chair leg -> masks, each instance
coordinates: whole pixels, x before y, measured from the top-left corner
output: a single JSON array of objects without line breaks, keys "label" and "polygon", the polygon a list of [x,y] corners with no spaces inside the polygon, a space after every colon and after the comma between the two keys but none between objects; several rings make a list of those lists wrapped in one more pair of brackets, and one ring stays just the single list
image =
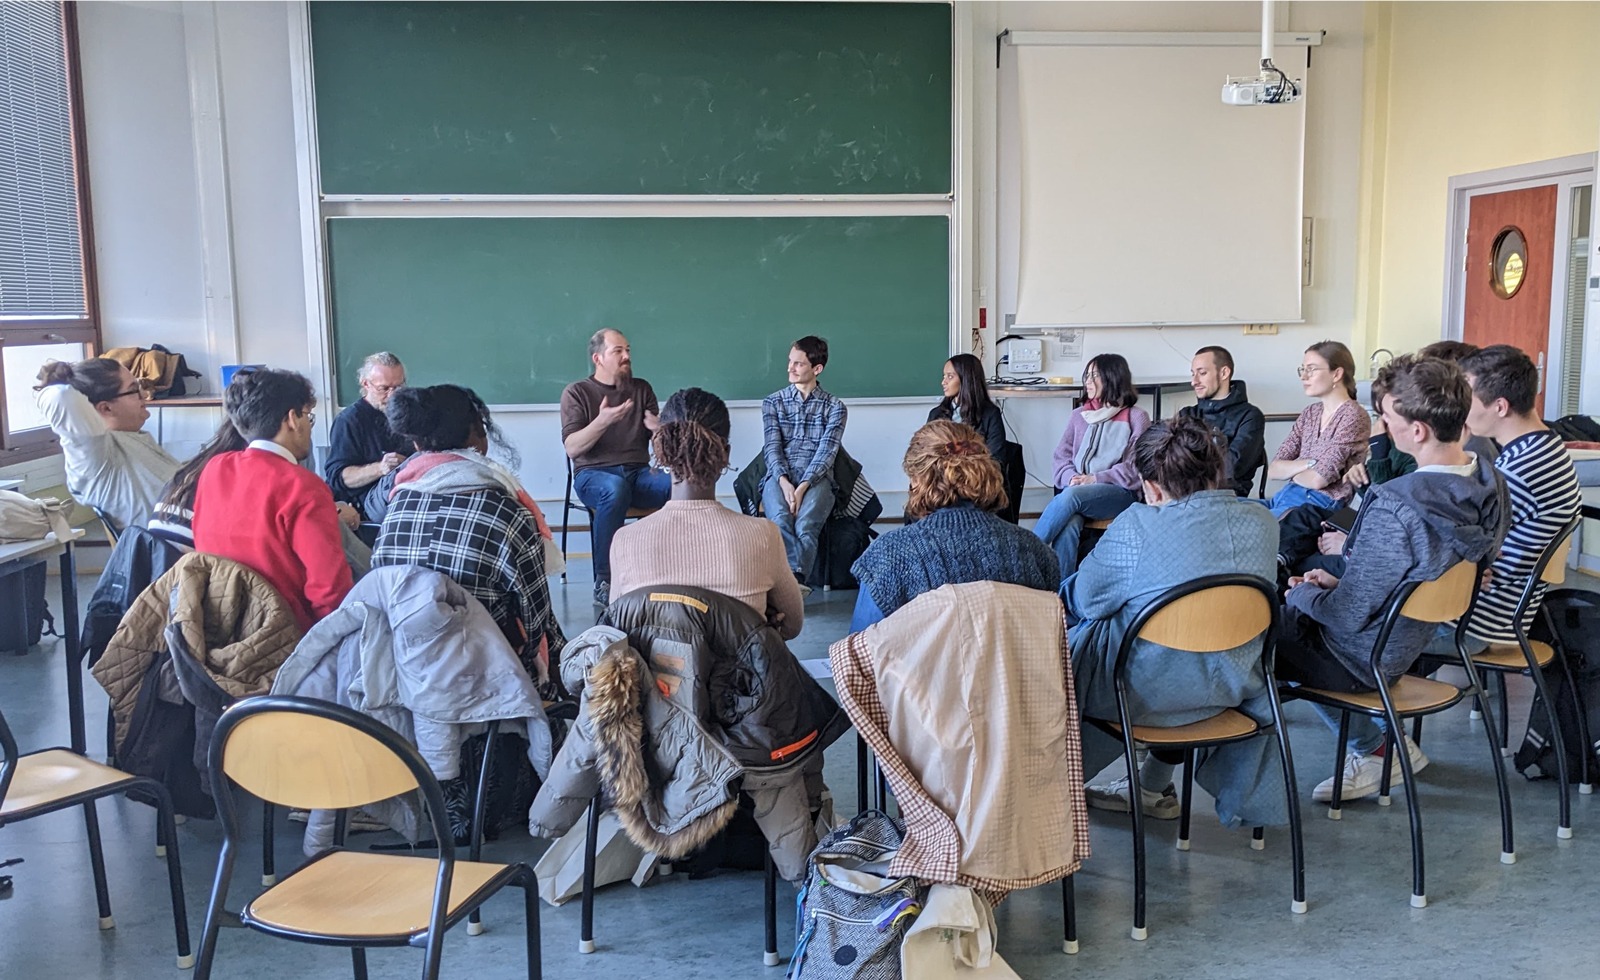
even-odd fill
[{"label": "chair leg", "polygon": [[1424,908],[1426,904],[1424,853],[1418,789],[1409,756],[1395,733],[1403,731],[1394,710],[1386,687],[1380,690],[1385,709],[1388,751],[1399,755],[1386,757],[1384,773],[1388,774],[1390,760],[1397,758],[1400,763],[1410,822],[1413,863],[1413,889],[1410,901],[1413,908]]},{"label": "chair leg", "polygon": [[1462,652],[1461,663],[1468,677],[1469,687],[1474,693],[1474,702],[1484,720],[1484,728],[1491,755],[1491,764],[1495,776],[1502,824],[1502,849],[1499,860],[1504,864],[1512,864],[1516,862],[1512,808],[1505,768],[1505,759],[1500,750],[1497,721],[1493,713],[1492,700],[1488,695],[1482,675],[1472,662],[1470,656]]},{"label": "chair leg", "polygon": [[584,849],[584,866],[581,902],[581,925],[579,951],[584,954],[595,952],[593,924],[596,850],[600,816],[601,798],[597,793],[590,805]]},{"label": "chair leg", "polygon": [[354,980],[369,980],[366,956],[366,950],[362,947],[351,947],[353,975]]},{"label": "chair leg", "polygon": [[1286,794],[1287,811],[1290,827],[1293,886],[1291,911],[1296,914],[1305,914],[1307,910],[1305,891],[1303,839],[1297,782],[1294,773],[1291,750],[1279,700],[1276,695],[1276,680],[1268,677],[1268,689],[1271,694],[1275,728]]},{"label": "chair leg", "polygon": [[528,980],[542,980],[542,939],[541,912],[538,894],[538,884],[535,872],[529,867],[522,882],[525,906],[525,924],[527,967]]},{"label": "chair leg", "polygon": [[[1192,747],[1186,750],[1182,786],[1180,822],[1176,848],[1181,851],[1189,851],[1191,846],[1190,835],[1193,783],[1193,774],[1197,752]],[[1137,774],[1130,781],[1130,800],[1142,801],[1142,788],[1138,785]]]},{"label": "chair leg", "polygon": [[1416,715],[1412,721],[1412,742],[1420,747],[1422,742],[1422,732],[1424,719],[1424,715]]},{"label": "chair leg", "polygon": [[176,964],[179,969],[187,969],[195,966],[195,958],[191,949],[188,928],[186,900],[184,892],[179,843],[177,837],[175,816],[169,793],[162,787],[157,785],[150,788],[157,800],[157,819],[161,834],[166,843],[166,859],[177,952]]},{"label": "chair leg", "polygon": [[[499,727],[498,721],[493,721],[488,724],[484,753],[481,760],[478,784],[476,790],[470,836],[470,860],[477,863],[481,858],[487,792]],[[469,936],[481,935],[484,929],[481,919],[481,906],[474,908],[469,915],[467,930]]]},{"label": "chair leg", "polygon": [[1393,763],[1397,749],[1397,740],[1395,732],[1386,726],[1384,745],[1383,767],[1380,780],[1380,789],[1377,803],[1381,806],[1390,806],[1392,802],[1391,798]]},{"label": "chair leg", "polygon": [[866,810],[868,805],[868,775],[870,763],[867,745],[858,732],[856,736],[858,813]]},{"label": "chair leg", "polygon": [[104,930],[112,929],[115,925],[110,903],[107,879],[95,800],[91,800],[83,804],[83,810],[99,917],[99,929]]},{"label": "chair leg", "polygon": [[1079,943],[1077,937],[1075,906],[1074,883],[1072,875],[1062,877],[1062,899],[1064,930],[1063,952],[1067,954],[1076,954],[1079,950]]},{"label": "chair leg", "polygon": [[1504,672],[1495,672],[1493,676],[1498,697],[1500,702],[1499,728],[1498,735],[1500,751],[1503,756],[1510,754],[1509,745],[1509,704],[1507,687]]},{"label": "chair leg", "polygon": [[275,806],[269,802],[263,802],[263,843],[261,884],[268,887],[276,883],[274,834],[275,826]]},{"label": "chair leg", "polygon": [[210,980],[218,936],[223,916],[227,914],[225,904],[230,884],[234,857],[232,845],[225,839],[219,855],[218,865],[207,907],[194,975],[195,980]]},{"label": "chair leg", "polygon": [[1264,850],[1265,846],[1264,833],[1265,829],[1264,826],[1258,825],[1252,829],[1251,848],[1254,850]]},{"label": "chair leg", "polygon": [[765,858],[764,889],[764,923],[765,941],[763,962],[766,967],[779,966],[780,960],[777,948],[777,874],[775,865],[769,852]]},{"label": "chair leg", "polygon": [[875,787],[874,791],[875,799],[875,807],[878,811],[888,814],[889,790],[887,780],[881,765],[878,760],[874,759],[873,766]]},{"label": "chair leg", "polygon": [[1347,751],[1348,733],[1350,721],[1349,712],[1342,712],[1337,738],[1337,748],[1332,795],[1328,817],[1332,820],[1340,820],[1342,816],[1342,797],[1344,764]]},{"label": "chair leg", "polygon": [[1570,800],[1572,784],[1565,744],[1565,738],[1561,728],[1557,706],[1552,699],[1542,670],[1535,667],[1529,671],[1545,708],[1552,734],[1553,749],[1556,757],[1558,781],[1558,818],[1557,839],[1570,839],[1572,835]]},{"label": "chair leg", "polygon": [[[562,523],[562,531],[560,545],[564,563],[568,552],[568,529],[570,521],[572,486],[573,476],[569,459],[566,484],[566,491],[563,498]],[[567,582],[567,572],[564,566],[561,576],[563,582]]]},{"label": "chair leg", "polygon": [[1593,791],[1594,775],[1591,771],[1590,762],[1594,749],[1594,745],[1588,722],[1587,711],[1581,692],[1576,684],[1565,649],[1558,645],[1556,649],[1557,658],[1561,665],[1577,720],[1581,740],[1579,793],[1583,795],[1590,795]]},{"label": "chair leg", "polygon": [[1131,725],[1125,718],[1123,728],[1125,756],[1129,780],[1129,790],[1135,881],[1135,898],[1134,923],[1130,937],[1136,941],[1144,941],[1149,937],[1146,923],[1146,903],[1145,846],[1142,807],[1142,797],[1138,780],[1138,765],[1136,759],[1136,748],[1131,735]]}]

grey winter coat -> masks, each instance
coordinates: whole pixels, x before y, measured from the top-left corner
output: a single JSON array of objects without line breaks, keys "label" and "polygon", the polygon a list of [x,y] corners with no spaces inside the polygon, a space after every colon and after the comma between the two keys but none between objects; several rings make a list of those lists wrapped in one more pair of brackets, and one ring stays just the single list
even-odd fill
[{"label": "grey winter coat", "polygon": [[[1324,647],[1357,677],[1370,676],[1371,653],[1391,596],[1403,583],[1433,580],[1461,561],[1478,562],[1498,549],[1510,513],[1503,478],[1494,470],[1492,457],[1479,453],[1475,476],[1467,477],[1435,471],[1416,470],[1369,489],[1345,545],[1346,569],[1336,588],[1326,589],[1304,582],[1286,593],[1286,615],[1307,617],[1319,625]],[[1407,671],[1435,631],[1436,625],[1402,618],[1391,633],[1380,667],[1391,683]]]},{"label": "grey winter coat", "polygon": [[837,703],[806,672],[764,618],[744,604],[701,588],[659,586],[639,589],[613,601],[603,622],[568,643],[561,656],[563,682],[580,701],[580,713],[530,811],[530,833],[557,839],[575,824],[601,788],[631,839],[642,848],[668,858],[684,857],[711,841],[732,819],[740,789],[754,798],[755,814],[779,872],[788,880],[799,880],[816,839],[813,815],[824,791],[820,777],[823,750],[849,726]]},{"label": "grey winter coat", "polygon": [[[371,570],[347,595],[341,606],[311,629],[278,672],[271,693],[319,698],[354,708],[385,723],[415,745],[440,781],[459,776],[461,744],[497,719],[502,731],[523,734],[529,742],[529,760],[540,777],[550,770],[552,747],[549,725],[534,685],[486,608],[449,577],[421,566],[390,566]],[[368,809],[405,833],[415,826],[412,814]],[[308,852],[314,837],[332,830],[318,821],[308,825]]]}]

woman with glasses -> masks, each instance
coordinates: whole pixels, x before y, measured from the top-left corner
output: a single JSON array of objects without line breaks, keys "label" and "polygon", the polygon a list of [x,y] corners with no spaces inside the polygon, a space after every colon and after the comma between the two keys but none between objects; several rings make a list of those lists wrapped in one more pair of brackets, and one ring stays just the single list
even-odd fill
[{"label": "woman with glasses", "polygon": [[1298,372],[1305,394],[1315,400],[1302,411],[1269,465],[1268,475],[1271,479],[1289,481],[1269,502],[1274,515],[1280,517],[1291,508],[1307,504],[1331,511],[1350,501],[1356,487],[1345,477],[1353,465],[1366,459],[1371,426],[1369,416],[1357,401],[1353,356],[1344,344],[1329,340],[1307,347]]},{"label": "woman with glasses", "polygon": [[38,374],[37,405],[62,445],[68,490],[79,501],[95,509],[118,531],[145,524],[164,487],[180,467],[180,463],[142,429],[149,416],[142,388],[129,369],[109,358],[93,358],[73,364],[49,360]]},{"label": "woman with glasses", "polygon": [[1100,354],[1089,361],[1084,373],[1085,402],[1074,410],[1054,455],[1054,480],[1061,490],[1044,510],[1033,531],[1056,551],[1063,579],[1077,570],[1081,532],[1085,521],[1115,518],[1139,499],[1141,483],[1133,462],[1134,443],[1150,424],[1149,415],[1137,406],[1138,397],[1126,359],[1116,354]]}]

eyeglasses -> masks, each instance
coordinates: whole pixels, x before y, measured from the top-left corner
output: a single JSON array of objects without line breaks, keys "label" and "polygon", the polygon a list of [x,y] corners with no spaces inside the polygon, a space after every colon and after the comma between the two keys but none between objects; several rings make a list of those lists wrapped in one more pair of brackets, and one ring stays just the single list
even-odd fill
[{"label": "eyeglasses", "polygon": [[304,416],[307,426],[314,425],[316,416],[314,411],[304,412]]},{"label": "eyeglasses", "polygon": [[394,385],[381,385],[368,382],[367,385],[371,390],[381,394],[388,395],[407,386],[404,382]]},{"label": "eyeglasses", "polygon": [[1297,376],[1301,379],[1306,379],[1321,371],[1325,371],[1329,369],[1319,365],[1302,365],[1296,369]]},{"label": "eyeglasses", "polygon": [[111,401],[132,395],[143,397],[144,390],[141,383],[135,383],[134,387],[118,393],[107,401]]}]

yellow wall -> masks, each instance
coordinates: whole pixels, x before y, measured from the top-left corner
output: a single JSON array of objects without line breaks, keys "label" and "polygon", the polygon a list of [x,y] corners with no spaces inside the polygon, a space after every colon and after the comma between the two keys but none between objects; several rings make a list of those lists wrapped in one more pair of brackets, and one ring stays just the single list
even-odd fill
[{"label": "yellow wall", "polygon": [[1600,3],[1500,2],[1389,2],[1369,4],[1367,21],[1361,276],[1357,305],[1366,330],[1357,330],[1357,344],[1408,351],[1440,337],[1448,179],[1456,175],[1594,151],[1600,141],[1600,88],[1593,73],[1600,64]]}]

